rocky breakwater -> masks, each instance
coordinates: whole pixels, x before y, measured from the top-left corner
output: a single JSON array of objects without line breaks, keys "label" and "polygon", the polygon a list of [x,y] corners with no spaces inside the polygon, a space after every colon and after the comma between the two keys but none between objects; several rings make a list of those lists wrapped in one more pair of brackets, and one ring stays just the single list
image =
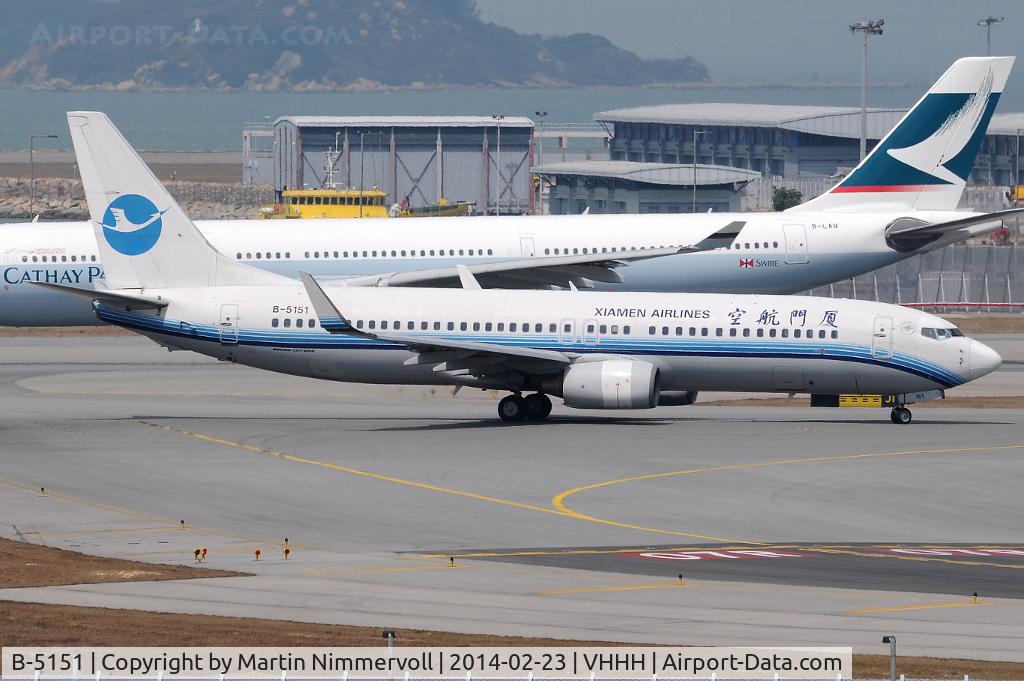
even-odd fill
[{"label": "rocky breakwater", "polygon": [[[77,180],[57,178],[37,178],[34,183],[34,200],[31,193],[29,178],[0,178],[0,220],[11,221],[30,220],[37,214],[41,220],[83,220],[89,217],[81,183]],[[273,202],[273,191],[270,187],[234,184],[183,182],[165,182],[167,188],[192,219],[258,219],[259,205]]]}]

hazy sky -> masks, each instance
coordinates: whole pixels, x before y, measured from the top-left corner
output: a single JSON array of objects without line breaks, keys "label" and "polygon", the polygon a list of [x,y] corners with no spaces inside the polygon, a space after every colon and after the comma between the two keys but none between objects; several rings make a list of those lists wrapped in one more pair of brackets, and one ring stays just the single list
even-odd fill
[{"label": "hazy sky", "polygon": [[[927,85],[959,56],[985,55],[985,29],[976,25],[977,20],[988,15],[1005,16],[1005,22],[993,28],[992,54],[1015,54],[1024,28],[1024,1],[1015,0],[862,0],[841,2],[834,0],[490,0],[476,0],[483,18],[527,33],[562,34],[582,31],[599,34],[643,57],[678,57],[689,53],[706,64],[717,81],[808,81],[814,78],[859,82],[861,37],[850,35],[849,24],[857,20],[885,18],[884,35],[870,38],[869,63],[873,78]],[[1019,64],[1012,81],[1024,87],[1024,64]]]}]

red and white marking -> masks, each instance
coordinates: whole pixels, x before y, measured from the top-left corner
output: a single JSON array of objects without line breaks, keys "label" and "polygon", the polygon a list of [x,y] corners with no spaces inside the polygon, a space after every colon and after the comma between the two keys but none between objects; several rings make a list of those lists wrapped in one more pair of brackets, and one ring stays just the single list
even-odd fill
[{"label": "red and white marking", "polygon": [[784,551],[757,549],[744,549],[740,550],[704,550],[661,552],[644,552],[635,555],[644,558],[662,560],[719,560],[801,558],[811,557],[810,555],[793,551]]}]

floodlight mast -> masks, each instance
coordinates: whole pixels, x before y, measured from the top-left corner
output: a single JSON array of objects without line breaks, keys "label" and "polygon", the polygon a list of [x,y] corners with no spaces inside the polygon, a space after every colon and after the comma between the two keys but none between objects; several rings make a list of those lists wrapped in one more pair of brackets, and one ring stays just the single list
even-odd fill
[{"label": "floodlight mast", "polygon": [[867,90],[867,48],[869,35],[881,35],[883,31],[884,19],[879,20],[858,22],[850,25],[851,34],[859,32],[863,34],[863,49],[861,83],[861,127],[860,150],[860,160],[863,160],[866,154],[867,120],[866,104]]}]

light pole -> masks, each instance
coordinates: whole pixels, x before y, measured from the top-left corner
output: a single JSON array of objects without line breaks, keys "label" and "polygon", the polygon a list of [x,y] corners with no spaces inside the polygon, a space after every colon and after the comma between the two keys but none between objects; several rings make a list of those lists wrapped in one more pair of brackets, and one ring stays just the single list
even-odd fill
[{"label": "light pole", "polygon": [[697,167],[698,145],[698,136],[707,134],[708,131],[704,130],[697,131],[696,127],[693,131],[693,153],[692,157],[693,163],[693,175],[692,180],[693,184],[692,191],[692,213],[696,214],[697,200]]},{"label": "light pole", "polygon": [[544,118],[548,115],[548,111],[541,111],[534,111],[539,120],[539,125],[540,133],[538,137],[538,165],[543,163],[543,130]]},{"label": "light pole", "polygon": [[997,17],[989,16],[976,22],[978,26],[983,26],[986,28],[987,48],[987,55],[991,56],[991,30],[992,26],[1002,23],[1004,21],[1004,17]]},{"label": "light pole", "polygon": [[500,217],[500,201],[502,192],[501,184],[502,180],[501,173],[501,149],[500,145],[501,139],[501,122],[505,116],[499,114],[495,114],[491,117],[496,121],[497,129],[496,158],[496,180],[495,215]]},{"label": "light pole", "polygon": [[1021,129],[1019,127],[1016,131],[1016,144],[1014,166],[1015,172],[1013,186],[1013,191],[1014,205],[1017,201],[1018,187],[1020,183],[1020,169],[1019,165]]},{"label": "light pole", "polygon": [[[538,150],[537,165],[543,164],[543,129],[544,119],[549,113],[543,110],[539,110],[534,113],[538,117],[540,133],[537,138],[538,142]],[[534,175],[537,180],[536,200],[537,204],[536,210],[538,214],[542,214],[541,200],[542,202],[542,181],[539,176]]]},{"label": "light pole", "polygon": [[29,219],[34,218],[34,181],[35,177],[34,170],[34,139],[57,139],[59,135],[53,134],[48,134],[46,135],[30,135],[30,204]]},{"label": "light pole", "polygon": [[867,60],[868,35],[881,35],[883,31],[884,19],[874,21],[858,22],[850,25],[851,33],[861,32],[863,36],[863,51],[861,81],[861,127],[860,150],[860,160],[864,159],[866,152],[867,120],[866,104]]}]

